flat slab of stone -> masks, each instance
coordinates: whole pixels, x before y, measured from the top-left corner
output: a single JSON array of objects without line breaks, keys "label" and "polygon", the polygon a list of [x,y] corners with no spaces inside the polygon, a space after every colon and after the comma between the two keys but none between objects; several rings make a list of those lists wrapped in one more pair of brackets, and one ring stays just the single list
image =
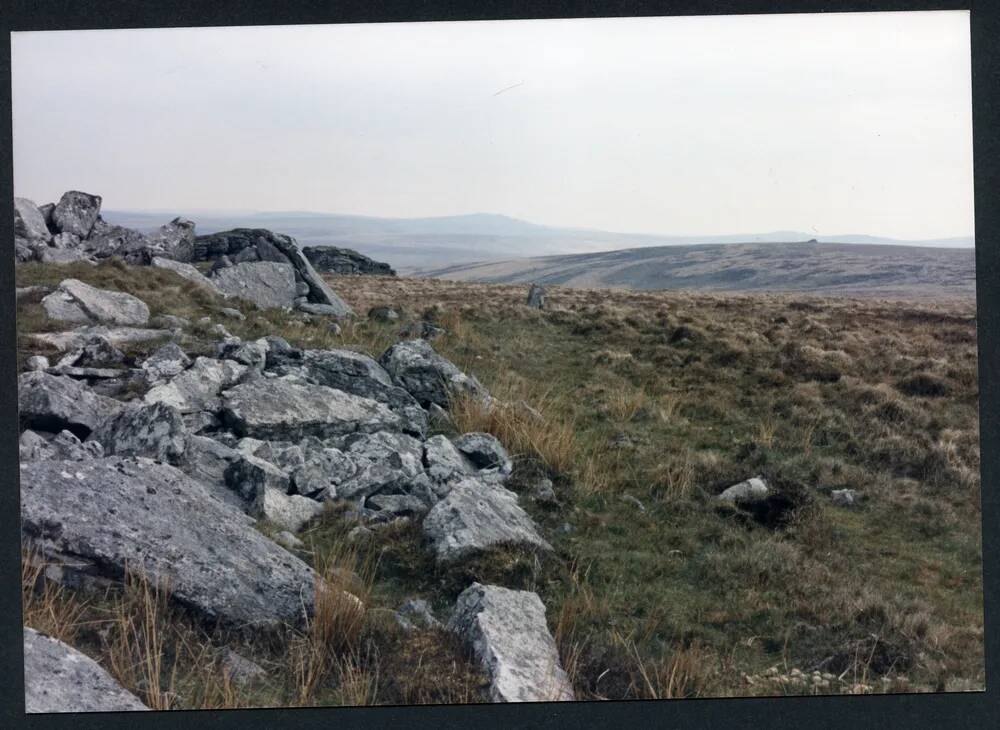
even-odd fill
[{"label": "flat slab of stone", "polygon": [[533,520],[519,505],[516,494],[502,487],[474,478],[466,478],[453,485],[447,495],[433,507],[424,520],[423,530],[431,545],[439,562],[446,563],[462,559],[481,551],[504,546],[547,551],[551,551],[551,545],[541,537]]},{"label": "flat slab of stone", "polygon": [[143,301],[127,293],[96,288],[76,279],[66,279],[61,282],[56,290],[42,299],[41,303],[49,318],[61,321],[130,326],[143,326],[149,321],[149,308]]},{"label": "flat slab of stone", "polygon": [[32,340],[40,343],[49,345],[61,351],[73,350],[84,346],[95,336],[105,337],[110,343],[117,347],[130,344],[171,337],[172,333],[169,329],[159,329],[128,327],[109,327],[100,325],[82,327],[62,332],[38,333],[30,335]]},{"label": "flat slab of stone", "polygon": [[314,605],[315,574],[306,564],[254,529],[252,518],[212,497],[207,488],[174,467],[143,458],[111,457],[81,462],[47,460],[20,465],[22,535],[52,561],[70,565],[76,572],[120,580],[126,565],[156,582],[165,582],[173,598],[209,621],[228,625],[265,627],[284,623],[299,624]]},{"label": "flat slab of stone", "polygon": [[490,695],[493,702],[522,702],[573,701],[574,695],[571,684],[560,663],[556,645],[546,623],[545,607],[536,593],[474,583],[459,595],[448,628],[456,632],[470,644],[476,657],[483,666],[491,680]]},{"label": "flat slab of stone", "polygon": [[221,294],[213,281],[204,276],[197,268],[190,264],[163,257],[152,257],[151,266],[168,270],[192,282],[214,294]]},{"label": "flat slab of stone", "polygon": [[238,436],[247,436],[267,440],[298,441],[307,436],[325,438],[357,432],[398,431],[403,420],[383,403],[324,386],[298,382],[284,378],[261,378],[229,389],[222,393],[222,418]]},{"label": "flat slab of stone", "polygon": [[25,626],[23,632],[25,695],[26,713],[37,713],[145,711],[150,709],[122,686],[94,660],[63,642]]},{"label": "flat slab of stone", "polygon": [[254,303],[258,308],[292,308],[296,295],[294,268],[289,264],[270,262],[245,262],[215,270],[211,280],[218,290],[225,294],[238,297]]}]

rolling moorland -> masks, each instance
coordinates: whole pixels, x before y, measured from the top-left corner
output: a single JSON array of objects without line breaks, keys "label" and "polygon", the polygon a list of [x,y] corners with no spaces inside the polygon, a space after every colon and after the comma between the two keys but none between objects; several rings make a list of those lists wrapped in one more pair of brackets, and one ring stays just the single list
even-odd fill
[{"label": "rolling moorland", "polygon": [[[401,631],[391,612],[405,598],[424,597],[436,615],[447,617],[459,593],[473,580],[537,592],[577,700],[978,690],[984,686],[976,325],[972,298],[913,302],[800,294],[618,291],[551,286],[544,310],[525,306],[526,286],[383,277],[325,277],[356,313],[389,306],[400,318],[360,317],[331,330],[329,318],[221,299],[167,270],[126,265],[113,259],[94,265],[19,264],[17,285],[54,287],[67,277],[141,298],[153,315],[185,319],[176,341],[191,356],[214,353],[219,323],[243,341],[278,334],[296,348],[348,348],[377,356],[415,326],[441,328],[433,347],[506,403],[527,403],[531,408],[489,409],[474,399],[456,399],[443,433],[480,431],[495,434],[515,459],[509,483],[553,550],[547,553],[497,548],[444,572],[430,559],[417,521],[399,520],[359,541],[347,538],[359,524],[349,509],[333,505],[300,531],[297,555],[364,598],[364,613],[334,613],[342,622],[260,638],[204,626],[141,580],[97,594],[48,581],[26,560],[25,622],[84,650],[149,706],[162,708],[487,701],[487,680],[454,635],[435,627]],[[59,329],[31,293],[18,300],[19,359],[55,353],[29,335]],[[715,499],[724,488],[758,475],[774,488],[776,497],[748,510]],[[227,646],[266,670],[261,681],[233,683],[217,658]],[[123,345],[128,360],[140,362],[162,342]],[[834,503],[832,492],[856,490],[854,504]]]},{"label": "rolling moorland", "polygon": [[975,294],[975,261],[973,248],[941,248],[877,244],[800,242],[739,243],[649,247],[581,254],[450,265],[443,268],[421,270],[414,275],[454,280],[500,283],[533,282],[587,288],[620,288],[641,290],[680,289],[739,292],[764,291],[805,292],[817,294],[913,299],[973,298]]}]

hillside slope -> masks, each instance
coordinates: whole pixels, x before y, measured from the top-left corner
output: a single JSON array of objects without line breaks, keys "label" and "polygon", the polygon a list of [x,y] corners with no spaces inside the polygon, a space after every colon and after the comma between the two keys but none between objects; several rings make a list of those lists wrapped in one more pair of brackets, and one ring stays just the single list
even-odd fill
[{"label": "hillside slope", "polygon": [[893,297],[973,296],[975,291],[975,269],[974,250],[888,245],[825,243],[751,243],[669,246],[460,265],[417,272],[420,277],[495,283],[533,282],[587,288],[618,288],[642,290],[679,289],[738,292],[743,291],[808,292],[818,294]]}]

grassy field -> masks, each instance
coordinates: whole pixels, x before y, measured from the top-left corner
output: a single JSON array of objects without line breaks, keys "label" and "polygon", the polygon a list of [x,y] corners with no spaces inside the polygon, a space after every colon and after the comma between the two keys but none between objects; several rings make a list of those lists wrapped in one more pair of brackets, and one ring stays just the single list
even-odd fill
[{"label": "grassy field", "polygon": [[[127,612],[120,607],[144,594],[140,585],[98,596],[61,591],[29,574],[24,593],[35,628],[61,631],[107,666],[133,666],[122,616],[149,616],[131,635],[161,637],[163,662],[138,679],[123,670],[113,672],[146,700],[173,707],[483,701],[484,679],[448,635],[430,629],[403,636],[384,617],[407,596],[427,597],[442,618],[472,578],[532,589],[541,595],[566,668],[581,699],[978,690],[984,686],[976,327],[974,301],[916,303],[781,296],[552,289],[545,312],[524,308],[525,287],[392,278],[330,278],[331,284],[362,316],[370,306],[390,304],[403,314],[400,324],[378,324],[362,319],[333,336],[322,319],[243,307],[247,321],[228,320],[217,311],[223,304],[162,270],[29,264],[18,267],[18,285],[53,284],[68,276],[141,296],[154,312],[186,316],[194,323],[180,344],[190,353],[210,351],[205,315],[244,338],[276,333],[302,347],[349,347],[378,356],[408,320],[433,319],[448,332],[433,345],[510,405],[488,413],[470,403],[454,404],[459,429],[496,433],[517,458],[512,484],[556,551],[545,560],[507,550],[483,555],[445,574],[435,568],[414,524],[379,530],[368,544],[348,544],[351,525],[335,508],[304,533],[311,563],[349,575],[368,598],[366,615],[346,624],[338,606],[308,632],[247,639],[200,627],[161,600],[148,600],[157,610]],[[757,515],[721,507],[712,497],[728,485],[761,474],[786,498],[784,508]],[[213,650],[227,644],[272,670],[262,686],[235,689],[219,671]],[[18,303],[19,355],[46,354],[27,338],[29,332],[54,328],[31,296]],[[552,478],[558,504],[536,504],[528,494],[542,476]],[[865,496],[858,508],[835,507],[829,492],[853,488]],[[330,642],[330,625],[343,640]]]}]

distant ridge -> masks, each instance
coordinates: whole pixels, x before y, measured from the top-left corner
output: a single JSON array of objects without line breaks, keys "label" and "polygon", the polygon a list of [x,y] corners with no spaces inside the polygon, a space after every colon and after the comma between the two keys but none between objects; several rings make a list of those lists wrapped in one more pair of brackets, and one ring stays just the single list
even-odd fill
[{"label": "distant ridge", "polygon": [[500,214],[480,213],[453,216],[398,218],[296,211],[261,212],[179,209],[148,211],[108,210],[103,215],[109,222],[143,231],[151,231],[178,214],[196,221],[198,233],[212,233],[238,227],[261,227],[293,236],[304,246],[327,245],[351,248],[378,260],[387,262],[402,273],[445,267],[452,265],[527,257],[597,252],[624,249],[715,243],[783,243],[800,242],[815,238],[822,242],[859,243],[945,247],[972,247],[972,236],[920,241],[907,241],[856,234],[828,236],[796,231],[717,235],[659,235],[610,232],[590,229],[546,226]]}]

